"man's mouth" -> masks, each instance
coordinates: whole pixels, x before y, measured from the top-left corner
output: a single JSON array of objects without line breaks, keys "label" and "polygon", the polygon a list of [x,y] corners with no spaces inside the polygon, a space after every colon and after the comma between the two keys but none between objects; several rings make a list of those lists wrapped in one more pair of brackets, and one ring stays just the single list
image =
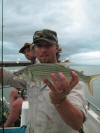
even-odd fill
[{"label": "man's mouth", "polygon": [[48,57],[48,55],[42,55],[39,57],[44,58]]}]

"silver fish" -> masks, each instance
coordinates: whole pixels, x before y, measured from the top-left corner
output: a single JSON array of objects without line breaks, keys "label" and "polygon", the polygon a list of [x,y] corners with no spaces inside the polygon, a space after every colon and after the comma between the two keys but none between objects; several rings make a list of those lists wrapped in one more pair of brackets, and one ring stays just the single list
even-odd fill
[{"label": "silver fish", "polygon": [[40,64],[36,64],[30,65],[26,67],[25,67],[17,72],[15,72],[16,78],[19,79],[23,79],[27,81],[31,81],[36,82],[42,80],[44,78],[49,78],[47,79],[51,80],[50,74],[53,73],[58,74],[58,72],[62,72],[67,78],[69,81],[71,78],[71,71],[73,71],[77,73],[80,81],[82,81],[86,83],[88,87],[88,92],[89,90],[90,95],[93,95],[92,86],[92,81],[97,78],[100,77],[100,74],[89,76],[86,75],[82,72],[77,71],[70,68],[69,67],[69,63],[58,63],[54,64],[48,63],[44,63]]}]

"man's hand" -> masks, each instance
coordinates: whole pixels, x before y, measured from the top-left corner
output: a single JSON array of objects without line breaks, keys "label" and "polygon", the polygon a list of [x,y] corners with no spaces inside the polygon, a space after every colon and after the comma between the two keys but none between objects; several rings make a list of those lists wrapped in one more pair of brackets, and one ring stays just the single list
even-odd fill
[{"label": "man's hand", "polygon": [[73,70],[71,74],[72,74],[72,78],[69,82],[68,80],[61,72],[57,73],[59,74],[57,75],[53,73],[51,75],[52,81],[53,79],[53,85],[48,79],[44,79],[44,82],[47,84],[51,91],[50,91],[49,95],[51,99],[51,102],[56,105],[57,104],[62,104],[66,98],[66,94],[67,96],[73,88],[78,82],[79,80],[78,81],[78,76]]}]

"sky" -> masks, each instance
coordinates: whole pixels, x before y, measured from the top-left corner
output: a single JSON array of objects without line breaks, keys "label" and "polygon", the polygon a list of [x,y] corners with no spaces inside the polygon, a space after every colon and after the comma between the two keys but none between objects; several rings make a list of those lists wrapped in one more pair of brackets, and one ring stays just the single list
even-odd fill
[{"label": "sky", "polygon": [[[20,48],[24,45],[24,43],[28,42],[32,43],[33,35],[36,30],[47,29],[55,30],[57,32],[59,43],[62,48],[61,60],[68,58],[72,63],[81,64],[87,64],[100,65],[100,11],[100,0],[46,0],[37,0],[39,1],[33,0],[3,0],[3,59],[6,61],[22,61],[26,60],[23,54],[19,54],[18,52]],[[2,0],[0,0],[0,54],[0,59],[1,61],[2,53],[2,5],[1,7]]]}]

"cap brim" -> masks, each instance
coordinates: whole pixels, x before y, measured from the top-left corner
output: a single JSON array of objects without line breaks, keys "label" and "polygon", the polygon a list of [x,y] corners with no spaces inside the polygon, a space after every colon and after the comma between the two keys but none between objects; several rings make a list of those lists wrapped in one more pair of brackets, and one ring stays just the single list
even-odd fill
[{"label": "cap brim", "polygon": [[49,43],[57,44],[55,41],[44,38],[41,38],[34,40],[34,43],[36,43],[40,41],[47,41]]},{"label": "cap brim", "polygon": [[26,45],[28,46],[23,46],[19,51],[19,53],[24,53],[24,51],[25,49],[30,47],[30,45]]}]

